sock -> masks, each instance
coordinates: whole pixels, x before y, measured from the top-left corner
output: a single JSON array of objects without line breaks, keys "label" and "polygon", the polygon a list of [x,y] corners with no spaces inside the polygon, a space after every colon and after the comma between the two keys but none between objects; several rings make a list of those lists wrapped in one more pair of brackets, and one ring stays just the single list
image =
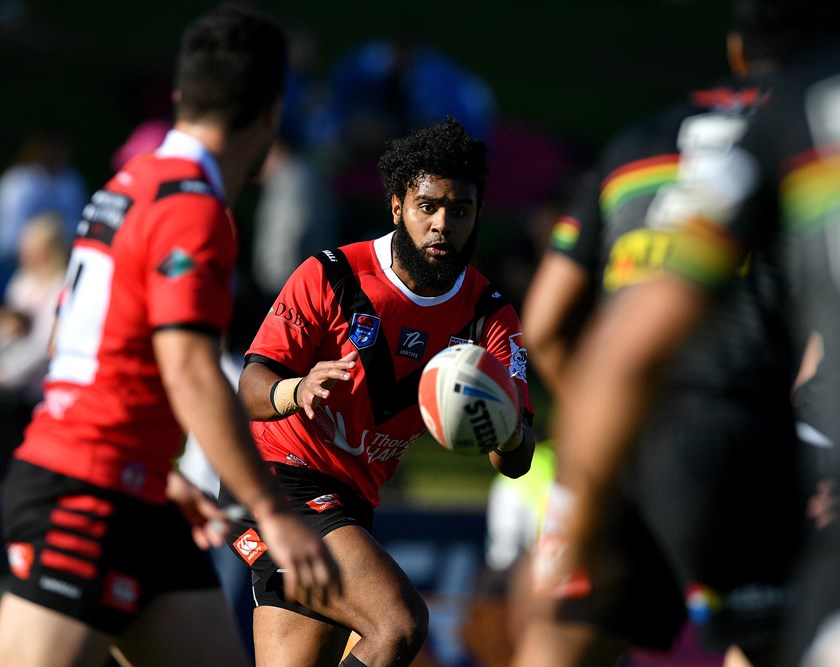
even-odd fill
[{"label": "sock", "polygon": [[339,665],[338,667],[367,667],[366,665],[353,655],[350,653]]}]

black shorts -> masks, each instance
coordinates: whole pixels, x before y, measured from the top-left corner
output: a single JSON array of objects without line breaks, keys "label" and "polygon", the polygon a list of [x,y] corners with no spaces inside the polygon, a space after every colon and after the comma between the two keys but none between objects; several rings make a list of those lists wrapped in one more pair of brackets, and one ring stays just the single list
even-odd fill
[{"label": "black shorts", "polygon": [[641,517],[635,502],[627,494],[625,487],[607,500],[604,519],[593,542],[594,546],[587,558],[588,571],[591,587],[589,594],[564,600],[558,611],[558,620],[570,623],[580,623],[593,626],[606,635],[621,639],[629,645],[659,650],[669,649],[687,617],[681,585],[675,576],[670,563]]},{"label": "black shorts", "polygon": [[[321,472],[302,466],[295,466],[274,462],[267,462],[286,495],[308,523],[323,537],[337,528],[348,525],[356,525],[372,533],[373,517],[373,507],[348,486]],[[232,529],[226,539],[228,546],[251,568],[254,597],[257,604],[285,608],[329,623],[333,622],[301,605],[287,601],[284,597],[282,573],[261,544],[253,516],[247,515],[240,520],[234,521]],[[237,502],[223,484],[219,496],[220,503],[223,507]]]},{"label": "black shorts", "polygon": [[12,460],[3,490],[3,537],[12,574],[8,588],[13,594],[78,620],[98,630],[115,635],[120,634],[155,596],[168,592],[219,588],[219,582],[209,555],[194,544],[189,526],[174,504],[155,505],[17,460]]},{"label": "black shorts", "polygon": [[[672,621],[687,615],[705,649],[722,650],[734,643],[748,649],[776,642],[791,599],[791,575],[802,548],[805,526],[805,498],[798,467],[799,452],[789,406],[764,404],[759,411],[736,401],[701,395],[684,396],[657,411],[643,437],[637,458],[628,465],[620,489],[610,508],[610,530],[598,543],[593,597],[586,604],[568,605],[576,620],[595,623],[639,645],[660,648],[670,644],[679,625]],[[685,612],[676,610],[676,595],[681,596]]]}]

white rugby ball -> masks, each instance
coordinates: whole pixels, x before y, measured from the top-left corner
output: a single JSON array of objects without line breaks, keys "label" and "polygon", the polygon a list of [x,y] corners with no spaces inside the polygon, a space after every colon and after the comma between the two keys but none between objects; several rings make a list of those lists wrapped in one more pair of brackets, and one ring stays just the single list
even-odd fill
[{"label": "white rugby ball", "polygon": [[418,393],[419,406],[424,423],[435,440],[445,448],[464,455],[485,454],[512,436],[517,424],[519,409],[518,391],[505,365],[484,348],[473,344],[459,344],[440,351],[426,365],[420,379]]}]

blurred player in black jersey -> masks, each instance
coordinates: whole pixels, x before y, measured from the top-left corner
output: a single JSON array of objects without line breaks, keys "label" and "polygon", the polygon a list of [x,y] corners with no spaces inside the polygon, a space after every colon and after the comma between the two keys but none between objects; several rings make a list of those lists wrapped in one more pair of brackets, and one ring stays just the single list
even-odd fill
[{"label": "blurred player in black jersey", "polygon": [[[798,365],[800,346],[784,325],[788,287],[781,268],[783,248],[770,237],[752,246],[750,257],[740,259],[731,289],[716,304],[664,369],[655,407],[637,433],[633,453],[617,463],[607,491],[603,489],[604,516],[579,571],[564,568],[564,527],[576,499],[574,485],[556,485],[535,560],[535,618],[515,660],[515,665],[610,665],[632,645],[668,650],[687,618],[706,649],[722,652],[736,645],[757,665],[777,664],[779,629],[791,596],[789,581],[805,530],[805,495],[798,470],[799,453],[790,393]],[[589,428],[611,423],[612,407],[595,416],[562,399],[567,365],[592,302],[605,303],[658,277],[680,238],[673,224],[676,208],[687,205],[673,196],[687,155],[738,140],[772,97],[776,63],[803,40],[804,20],[779,15],[773,3],[735,0],[728,50],[733,77],[708,89],[692,92],[688,99],[631,127],[606,148],[596,170],[584,180],[578,197],[555,228],[550,249],[542,261],[524,306],[524,327],[535,365],[561,405],[560,419],[569,424],[573,410],[589,415]],[[568,439],[577,436],[562,425],[557,443],[559,480],[566,479]],[[727,660],[743,659],[734,649]]]},{"label": "blurred player in black jersey", "polygon": [[[565,550],[553,574],[564,578],[590,563],[587,556],[608,522],[605,518],[630,456],[646,456],[651,448],[639,435],[672,399],[660,383],[704,329],[726,301],[732,299],[771,249],[779,248],[777,276],[787,297],[765,315],[783,321],[796,348],[815,332],[822,338],[825,355],[819,366],[820,385],[809,393],[809,409],[830,444],[840,438],[840,412],[835,405],[840,369],[834,350],[840,340],[840,283],[837,270],[840,193],[838,110],[840,71],[840,6],[826,0],[745,2],[746,9],[767,12],[785,38],[770,99],[743,133],[727,132],[726,120],[684,125],[683,136],[690,140],[681,154],[680,176],[662,202],[663,222],[680,228],[664,262],[668,271],[611,299],[582,338],[564,372],[560,392],[563,413],[557,433],[562,446],[557,479],[566,486],[574,502],[564,518]],[[840,664],[837,614],[840,609],[840,579],[835,575],[840,555],[840,527],[830,510],[806,547],[801,579],[792,587],[790,641],[783,655],[754,657],[755,664],[818,667]],[[763,523],[768,541],[755,551],[754,578],[781,556],[775,548],[779,520],[777,501],[772,492],[762,498],[743,498],[722,505],[718,521],[740,538]],[[737,398],[733,408],[754,405],[764,420],[776,419],[776,410],[784,410],[789,388],[767,384]],[[758,588],[734,599],[710,591],[704,596],[712,616],[716,610],[744,610],[765,596]],[[721,469],[745,465],[735,482],[755,484],[769,443],[759,443],[754,457],[744,462],[745,449]],[[687,458],[687,468],[700,482],[710,455]],[[710,412],[706,423],[694,426],[703,435],[718,424],[719,416]],[[715,492],[725,499],[729,486],[707,477]],[[529,337],[533,358],[539,358],[539,346]],[[824,472],[840,473],[840,464],[832,462]],[[672,509],[679,510],[682,498],[671,495]],[[785,489],[784,477],[774,482],[777,492]],[[672,479],[657,480],[673,489]],[[689,477],[680,482],[691,492]],[[737,556],[722,545],[721,552]]]}]

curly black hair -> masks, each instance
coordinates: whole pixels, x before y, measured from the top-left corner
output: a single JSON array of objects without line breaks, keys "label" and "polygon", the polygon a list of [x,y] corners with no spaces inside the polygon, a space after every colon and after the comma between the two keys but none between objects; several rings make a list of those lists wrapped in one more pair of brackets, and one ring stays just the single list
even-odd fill
[{"label": "curly black hair", "polygon": [[390,203],[392,195],[397,195],[400,200],[404,200],[407,190],[416,185],[418,180],[426,174],[475,184],[478,192],[477,201],[479,208],[482,203],[488,174],[487,159],[487,145],[482,141],[469,138],[462,124],[450,116],[442,122],[416,130],[408,136],[389,142],[386,152],[381,156],[378,165],[386,196]]}]

